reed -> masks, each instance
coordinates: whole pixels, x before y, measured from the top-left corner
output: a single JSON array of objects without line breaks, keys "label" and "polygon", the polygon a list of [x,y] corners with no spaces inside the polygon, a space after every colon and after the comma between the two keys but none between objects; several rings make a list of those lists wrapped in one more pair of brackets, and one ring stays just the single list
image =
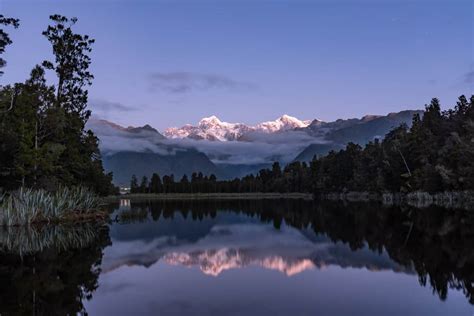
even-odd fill
[{"label": "reed", "polygon": [[48,192],[40,189],[36,190],[25,188],[21,188],[18,190],[2,196],[0,200],[0,225],[7,226],[29,225],[39,222],[56,222],[69,219],[91,215],[97,210],[100,204],[100,199],[92,192],[88,189],[83,187],[76,187],[70,188],[62,187],[53,193]]}]

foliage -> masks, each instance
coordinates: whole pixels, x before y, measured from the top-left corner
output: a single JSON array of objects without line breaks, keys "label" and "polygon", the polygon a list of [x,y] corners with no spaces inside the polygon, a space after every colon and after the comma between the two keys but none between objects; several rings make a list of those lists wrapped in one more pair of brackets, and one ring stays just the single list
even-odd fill
[{"label": "foliage", "polygon": [[[12,44],[12,40],[10,38],[8,33],[7,33],[2,29],[0,29],[0,55],[1,55],[5,52],[6,46]],[[18,28],[19,26],[19,21],[18,19],[10,18],[6,17],[1,14],[0,15],[0,25],[7,26],[13,26],[14,28]],[[3,73],[1,70],[6,64],[6,61],[2,58],[0,56],[0,77]]]},{"label": "foliage", "polygon": [[91,212],[97,210],[101,200],[90,190],[83,187],[68,188],[62,187],[52,194],[44,190],[36,190],[21,188],[5,197],[0,205],[0,221],[3,226],[24,225],[29,225],[36,222],[42,222],[59,221],[69,216]]},{"label": "foliage", "polygon": [[[73,27],[77,20],[58,15],[50,16],[52,24],[42,33],[51,44],[54,59],[35,66],[31,72],[30,78],[23,83],[17,83],[0,88],[0,173],[0,188],[12,190],[22,187],[42,188],[54,192],[60,185],[69,186],[87,186],[102,195],[114,193],[115,189],[111,183],[113,174],[105,174],[98,145],[98,139],[90,130],[86,130],[85,126],[91,113],[87,108],[88,96],[87,86],[91,85],[93,77],[89,70],[91,60],[89,56],[94,40],[87,35],[81,35],[74,32]],[[47,84],[46,70],[53,70],[57,81],[54,85]],[[9,22],[17,27],[16,21],[7,20],[0,16],[0,24]]]}]

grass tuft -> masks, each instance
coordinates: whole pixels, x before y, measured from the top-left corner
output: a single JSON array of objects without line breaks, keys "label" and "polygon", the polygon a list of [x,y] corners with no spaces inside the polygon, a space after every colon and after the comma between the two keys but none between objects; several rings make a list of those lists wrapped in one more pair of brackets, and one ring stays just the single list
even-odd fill
[{"label": "grass tuft", "polygon": [[20,189],[7,195],[0,196],[0,225],[5,226],[22,226],[40,222],[58,222],[68,218],[74,218],[91,216],[96,212],[100,204],[100,199],[92,192],[88,189],[83,187],[75,187],[71,188],[61,187],[56,192],[52,193],[42,190],[36,190],[25,188]]}]

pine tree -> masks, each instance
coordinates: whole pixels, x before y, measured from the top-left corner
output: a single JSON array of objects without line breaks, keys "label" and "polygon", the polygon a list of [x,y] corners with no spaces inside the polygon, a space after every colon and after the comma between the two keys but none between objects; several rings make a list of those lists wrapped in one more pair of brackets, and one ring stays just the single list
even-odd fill
[{"label": "pine tree", "polygon": [[135,175],[132,175],[131,181],[130,184],[130,193],[134,194],[135,193],[139,193],[138,179],[137,178]]},{"label": "pine tree", "polygon": [[160,176],[156,173],[153,173],[152,178],[151,176],[149,191],[151,193],[162,193],[162,184]]},{"label": "pine tree", "polygon": [[145,176],[143,176],[139,187],[139,192],[142,193],[148,193],[148,186],[149,188],[148,178]]}]

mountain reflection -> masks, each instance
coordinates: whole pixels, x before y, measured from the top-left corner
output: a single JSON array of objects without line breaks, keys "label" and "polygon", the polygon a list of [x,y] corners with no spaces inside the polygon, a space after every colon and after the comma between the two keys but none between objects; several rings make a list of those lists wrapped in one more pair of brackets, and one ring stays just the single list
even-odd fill
[{"label": "mountain reflection", "polygon": [[283,227],[279,230],[275,230],[273,226],[250,223],[238,223],[216,224],[197,241],[189,241],[183,236],[179,239],[175,236],[160,236],[148,241],[142,240],[114,241],[114,247],[106,249],[103,266],[104,271],[109,271],[124,265],[128,266],[135,265],[149,266],[160,260],[173,265],[181,265],[189,267],[196,266],[205,274],[216,276],[227,270],[241,268],[249,266],[256,266],[278,271],[290,276],[300,273],[308,269],[321,268],[330,265],[335,265],[343,267],[366,268],[372,270],[380,270],[389,269],[395,271],[409,271],[391,260],[385,252],[375,253],[366,247],[356,252],[352,251],[349,246],[341,243],[333,243],[326,237],[316,235],[309,230],[304,232],[291,227]]},{"label": "mountain reflection", "polygon": [[[106,249],[103,269],[108,270],[124,265],[137,265],[150,266],[160,260],[172,265],[197,266],[205,274],[217,276],[228,269],[256,266],[279,271],[289,276],[308,270],[333,265],[342,267],[363,268],[373,271],[388,270],[418,275],[420,284],[424,286],[429,285],[442,300],[446,299],[449,288],[462,291],[470,302],[474,305],[474,250],[474,215],[468,211],[437,208],[385,207],[377,204],[353,203],[346,205],[339,203],[314,203],[310,201],[283,200],[279,201],[165,201],[133,202],[120,210],[128,212],[126,222],[132,225],[116,225],[111,232],[115,247]],[[173,229],[173,225],[178,225],[180,229]],[[135,220],[143,223],[134,225]]]}]

